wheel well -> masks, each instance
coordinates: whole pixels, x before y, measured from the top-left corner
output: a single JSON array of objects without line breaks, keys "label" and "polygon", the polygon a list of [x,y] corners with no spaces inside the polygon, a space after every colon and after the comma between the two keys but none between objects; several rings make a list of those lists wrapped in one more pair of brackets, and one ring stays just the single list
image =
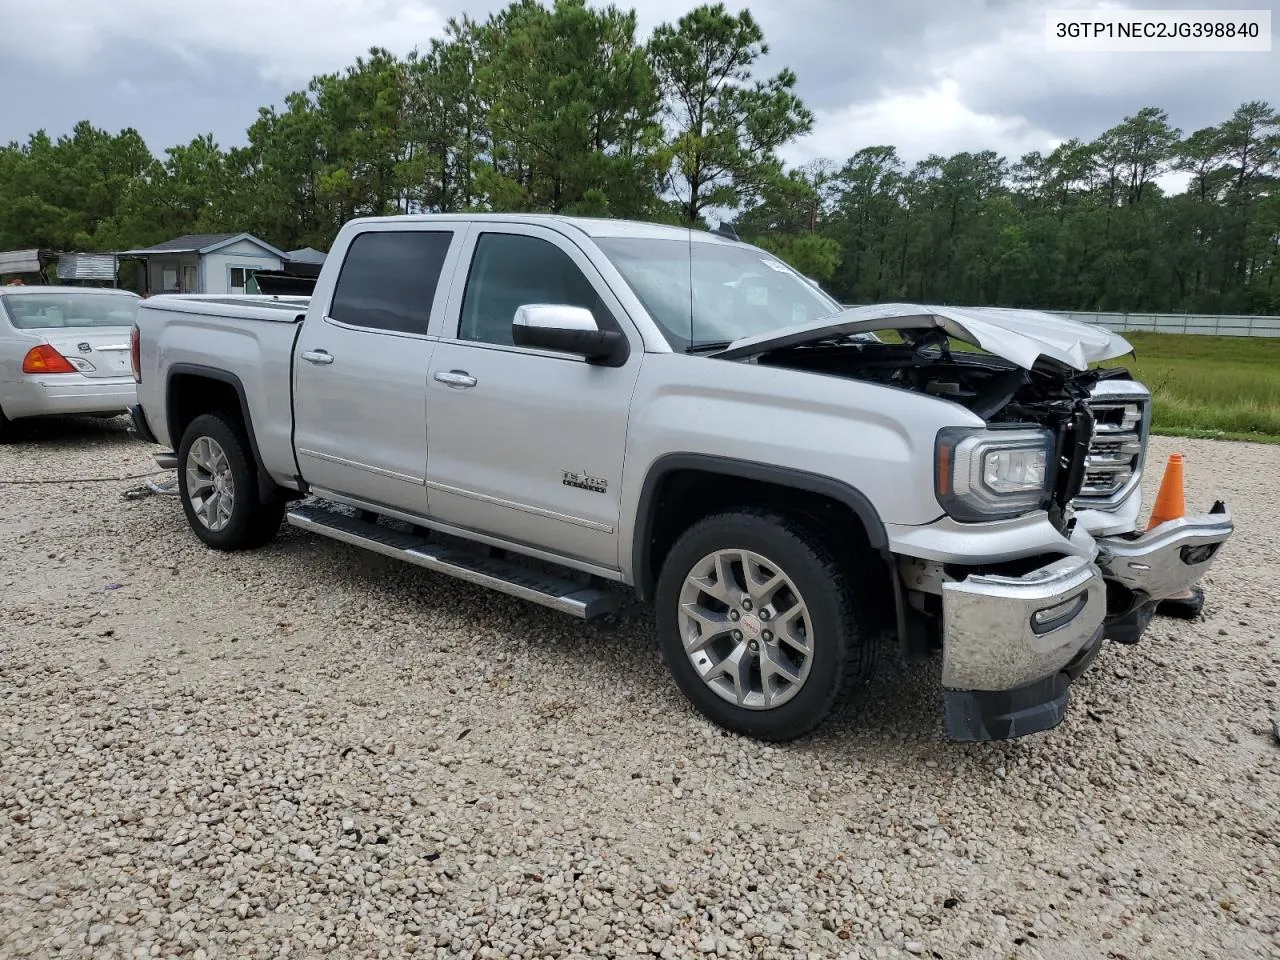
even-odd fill
[{"label": "wheel well", "polygon": [[864,569],[869,569],[877,577],[884,577],[883,589],[872,590],[868,595],[887,600],[888,616],[892,616],[892,586],[889,576],[889,568],[863,518],[846,503],[827,494],[760,479],[697,469],[678,469],[665,473],[656,483],[649,500],[648,516],[652,518],[646,534],[638,530],[636,535],[648,538],[639,554],[642,559],[634,574],[638,591],[646,600],[651,594],[668,552],[682,533],[705,516],[740,507],[764,507],[806,522],[821,534],[839,558],[858,555]]},{"label": "wheel well", "polygon": [[173,375],[169,382],[167,396],[168,431],[172,445],[176,450],[186,429],[195,418],[206,413],[222,413],[230,417],[243,431],[245,426],[240,397],[234,385],[224,380],[199,374],[180,373]]}]

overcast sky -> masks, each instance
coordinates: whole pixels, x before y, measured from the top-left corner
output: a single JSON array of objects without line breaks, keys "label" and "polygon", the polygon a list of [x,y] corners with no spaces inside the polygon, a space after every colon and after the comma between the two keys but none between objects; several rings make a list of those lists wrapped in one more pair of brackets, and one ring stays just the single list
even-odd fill
[{"label": "overcast sky", "polygon": [[[1012,158],[1074,136],[1090,138],[1144,105],[1162,106],[1185,132],[1221,121],[1243,101],[1262,98],[1280,104],[1280,41],[1270,53],[1048,53],[1045,48],[1045,11],[1082,5],[1064,0],[730,0],[730,9],[750,8],[762,25],[771,48],[765,69],[789,66],[798,74],[801,94],[818,116],[813,133],[787,151],[793,162],[822,156],[841,161],[865,145],[893,143],[908,161],[963,150],[995,149]],[[156,151],[210,131],[223,147],[240,144],[260,105],[276,103],[315,74],[340,70],[374,44],[402,54],[439,33],[446,18],[465,11],[480,19],[503,4],[469,0],[211,0],[192,4],[167,0],[0,0],[0,142],[22,139],[41,126],[56,137],[82,118],[113,131],[132,125]],[[1083,4],[1084,7],[1273,9],[1273,30],[1280,26],[1274,0],[1159,0]],[[677,19],[694,0],[645,0],[637,5],[644,36],[659,22]]]}]

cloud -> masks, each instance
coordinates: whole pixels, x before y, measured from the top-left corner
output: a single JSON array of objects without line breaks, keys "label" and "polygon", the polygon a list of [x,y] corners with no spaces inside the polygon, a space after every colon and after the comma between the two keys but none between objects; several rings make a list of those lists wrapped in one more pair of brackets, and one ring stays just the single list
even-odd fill
[{"label": "cloud", "polygon": [[[1045,45],[1045,11],[1083,5],[1079,0],[1032,0],[1028,2],[983,4],[978,16],[958,22],[951,16],[973,5],[961,0],[952,7],[936,7],[937,17],[928,18],[912,33],[890,33],[874,58],[883,68],[869,87],[837,107],[817,108],[813,133],[788,149],[787,158],[797,161],[823,156],[841,161],[863,146],[892,143],[909,163],[934,153],[992,149],[1013,160],[1029,150],[1046,151],[1074,136],[1088,141],[1144,106],[1164,107],[1184,133],[1223,121],[1241,102],[1267,96],[1279,67],[1277,52],[1262,54],[1049,52]],[[800,86],[808,97],[806,75],[833,69],[830,64],[806,66]],[[1188,0],[1159,0],[1162,7],[1193,6]],[[1167,187],[1178,187],[1185,178],[1176,176],[1161,179]],[[1113,3],[1104,6],[1140,9],[1141,5]]]},{"label": "cloud", "polygon": [[123,0],[111,4],[78,0],[0,0],[4,28],[0,30],[0,49],[23,59],[40,57],[71,78],[89,72],[96,57],[117,49],[132,49],[138,57],[159,51],[185,63],[195,72],[216,75],[222,60],[230,55],[250,59],[264,80],[295,86],[305,83],[313,74],[340,70],[376,44],[402,54],[441,32],[445,21],[434,5],[423,0],[307,0],[303,2],[243,0],[175,4],[170,0]]},{"label": "cloud", "polygon": [[1015,157],[1028,150],[1051,148],[1060,138],[1017,115],[981,114],[963,102],[960,85],[953,79],[943,77],[928,89],[888,95],[873,101],[836,110],[817,111],[814,132],[788,149],[788,159],[797,163],[820,156],[842,161],[864,146],[885,144],[897,147],[900,155],[911,162],[933,153],[948,155],[958,152],[992,149]]},{"label": "cloud", "polygon": [[[785,152],[794,161],[822,155],[840,161],[863,146],[891,142],[908,162],[961,150],[994,149],[1011,158],[1074,137],[1090,139],[1144,105],[1162,106],[1185,132],[1222,121],[1244,100],[1274,96],[1274,77],[1280,74],[1280,42],[1270,54],[1108,54],[1050,53],[1045,49],[1044,14],[1048,8],[1100,5],[1094,0],[727,0],[730,10],[749,8],[762,27],[771,52],[759,66],[761,75],[789,66],[799,76],[798,91],[817,115],[814,131]],[[340,71],[376,44],[401,55],[439,35],[448,17],[466,12],[479,20],[505,5],[504,0],[222,0],[204,4],[154,0],[0,0],[0,91],[29,91],[39,76],[39,96],[9,97],[0,111],[0,142],[23,138],[41,126],[57,136],[84,117],[106,128],[137,127],[155,151],[209,131],[225,146],[241,143],[260,106],[277,103],[318,73]],[[642,38],[661,22],[674,22],[699,0],[614,0],[637,8]],[[1205,0],[1111,0],[1112,7],[1205,7]]]}]

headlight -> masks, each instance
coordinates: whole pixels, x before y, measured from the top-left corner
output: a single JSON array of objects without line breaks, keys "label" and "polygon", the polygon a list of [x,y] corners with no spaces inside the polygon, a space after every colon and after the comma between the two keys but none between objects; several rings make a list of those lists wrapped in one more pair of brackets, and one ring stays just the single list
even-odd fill
[{"label": "headlight", "polygon": [[1049,431],[1040,429],[978,429],[950,427],[939,431],[936,443],[935,483],[938,501],[951,517],[965,522],[1007,518],[1046,506],[1052,469],[1053,437]]}]

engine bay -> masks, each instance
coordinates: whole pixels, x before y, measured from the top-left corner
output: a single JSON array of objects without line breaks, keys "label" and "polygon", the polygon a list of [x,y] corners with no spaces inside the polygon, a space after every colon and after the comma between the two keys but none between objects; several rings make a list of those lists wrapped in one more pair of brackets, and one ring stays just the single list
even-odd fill
[{"label": "engine bay", "polygon": [[917,392],[960,404],[994,427],[1034,425],[1047,429],[1054,435],[1056,452],[1049,514],[1055,525],[1066,528],[1066,506],[1078,495],[1085,476],[1088,452],[1094,429],[1094,418],[1088,406],[1091,388],[1100,380],[1131,377],[1123,368],[1076,370],[1051,360],[1043,360],[1029,371],[1010,361],[954,341],[941,329],[931,327],[901,331],[902,342],[887,342],[866,334],[807,343],[764,352],[755,360],[758,364],[849,378]]}]

